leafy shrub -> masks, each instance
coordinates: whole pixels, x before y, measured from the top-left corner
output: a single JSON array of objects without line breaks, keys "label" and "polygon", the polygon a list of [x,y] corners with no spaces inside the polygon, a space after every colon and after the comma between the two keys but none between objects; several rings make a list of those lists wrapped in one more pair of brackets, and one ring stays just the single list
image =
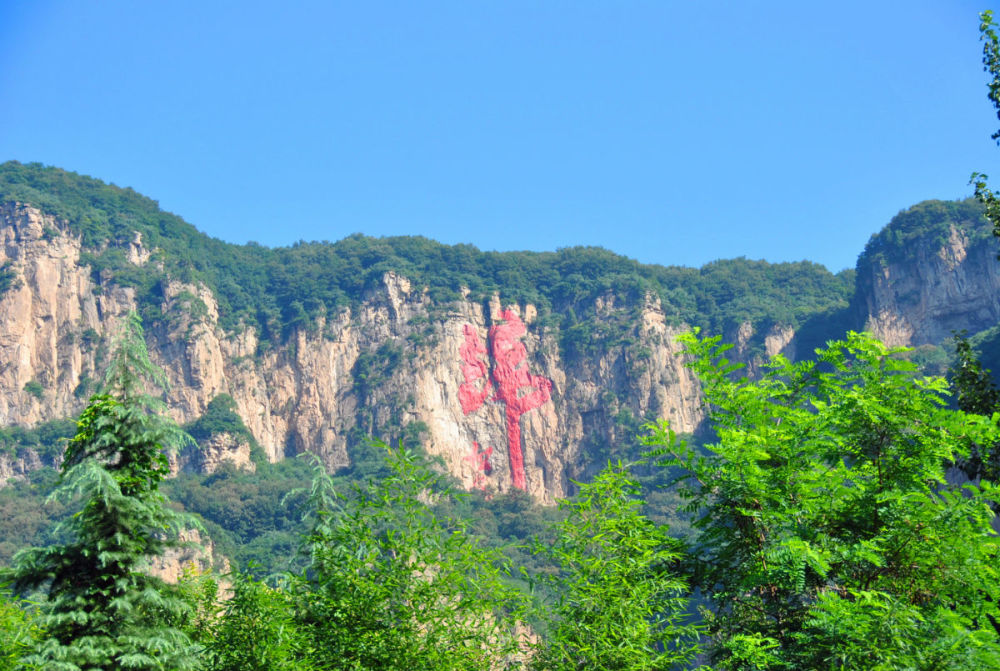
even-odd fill
[{"label": "leafy shrub", "polygon": [[188,434],[199,441],[206,440],[217,434],[226,433],[242,438],[253,444],[257,443],[243,421],[236,411],[237,407],[234,399],[229,394],[219,394],[210,401],[201,417],[183,427]]},{"label": "leafy shrub", "polygon": [[44,397],[44,388],[37,380],[31,380],[24,385],[23,390],[36,399],[42,401]]}]

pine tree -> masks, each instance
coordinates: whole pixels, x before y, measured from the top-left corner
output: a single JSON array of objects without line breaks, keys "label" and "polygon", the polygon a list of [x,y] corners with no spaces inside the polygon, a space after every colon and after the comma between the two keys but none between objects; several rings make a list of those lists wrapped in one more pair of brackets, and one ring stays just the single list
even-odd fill
[{"label": "pine tree", "polygon": [[56,527],[56,535],[70,539],[64,543],[21,551],[2,576],[18,591],[40,589],[47,596],[41,605],[45,634],[28,661],[50,671],[104,671],[117,670],[182,671],[196,667],[196,648],[178,626],[190,608],[173,587],[143,571],[148,561],[179,544],[179,531],[191,522],[166,507],[158,486],[169,470],[163,448],[180,434],[179,429],[161,414],[162,406],[144,392],[143,382],[163,380],[149,360],[138,315],[130,314],[114,346],[103,393],[93,396],[78,421],[78,433],[69,441],[61,469],[61,481],[52,498],[81,502],[79,511]]}]

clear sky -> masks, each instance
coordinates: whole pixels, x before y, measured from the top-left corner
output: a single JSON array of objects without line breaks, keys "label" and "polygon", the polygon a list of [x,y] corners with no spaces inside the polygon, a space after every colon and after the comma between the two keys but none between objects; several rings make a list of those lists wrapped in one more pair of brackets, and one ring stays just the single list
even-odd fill
[{"label": "clear sky", "polygon": [[253,2],[126,0],[0,0],[0,160],[39,161],[135,188],[211,235],[233,242],[284,245],[299,240],[336,240],[356,231],[372,235],[419,234],[448,243],[469,242],[483,249],[551,250],[572,245],[599,245],[648,263],[694,265],[738,255],[775,261],[814,260],[835,271],[852,265],[868,238],[900,210],[924,199],[965,197],[971,171],[993,172],[1000,187],[1000,149],[988,137],[1000,125],[986,97],[976,14],[990,5],[960,0],[859,1],[526,1],[518,0]]}]

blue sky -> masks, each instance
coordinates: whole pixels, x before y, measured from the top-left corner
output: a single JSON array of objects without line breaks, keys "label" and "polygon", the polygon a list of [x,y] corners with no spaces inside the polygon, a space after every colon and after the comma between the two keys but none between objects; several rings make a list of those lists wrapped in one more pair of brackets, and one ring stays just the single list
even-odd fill
[{"label": "blue sky", "polygon": [[211,235],[230,241],[282,245],[299,240],[336,240],[356,231],[372,235],[419,234],[448,243],[469,242],[483,249],[549,250],[572,245],[599,245],[648,263],[695,265],[736,255],[778,261],[814,260],[834,270],[852,266],[868,238],[900,210],[924,199],[965,197],[971,171],[994,172],[1000,186],[1000,150],[988,137],[1000,125],[987,99],[976,14],[989,6],[962,0],[837,2],[567,1],[252,2],[0,0],[0,160],[39,161],[135,188]]}]

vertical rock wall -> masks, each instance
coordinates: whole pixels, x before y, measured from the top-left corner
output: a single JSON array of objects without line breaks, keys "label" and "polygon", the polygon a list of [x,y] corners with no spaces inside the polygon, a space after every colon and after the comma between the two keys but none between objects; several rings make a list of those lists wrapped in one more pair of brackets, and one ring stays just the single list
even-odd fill
[{"label": "vertical rock wall", "polygon": [[[627,440],[612,417],[624,408],[637,417],[667,417],[678,431],[693,431],[701,418],[697,385],[678,357],[674,337],[683,329],[668,325],[658,302],[649,298],[642,306],[619,306],[611,296],[599,300],[596,319],[611,318],[620,310],[636,316],[632,346],[620,345],[568,362],[561,358],[557,330],[539,325],[533,305],[504,305],[498,296],[487,305],[463,300],[440,306],[404,278],[387,272],[382,285],[354,307],[293,335],[286,344],[260,352],[254,327],[227,333],[220,328],[217,301],[207,288],[167,280],[163,286],[162,322],[146,325],[151,357],[166,370],[169,379],[168,410],[179,423],[197,419],[216,395],[230,394],[241,417],[272,462],[307,450],[321,456],[332,469],[349,464],[348,445],[353,436],[369,434],[400,435],[407,426],[416,427],[424,444],[467,487],[499,492],[519,487],[542,501],[566,495],[570,479],[582,476],[590,461],[587,445]],[[81,245],[59,222],[30,208],[14,205],[0,208],[0,266],[6,264],[14,279],[0,298],[0,424],[30,425],[79,413],[101,371],[108,341],[125,313],[136,306],[133,291],[116,286],[80,264]],[[149,267],[150,254],[138,236],[124,252],[132,264]],[[215,444],[208,462],[227,460]],[[468,405],[473,389],[479,401]]]}]

